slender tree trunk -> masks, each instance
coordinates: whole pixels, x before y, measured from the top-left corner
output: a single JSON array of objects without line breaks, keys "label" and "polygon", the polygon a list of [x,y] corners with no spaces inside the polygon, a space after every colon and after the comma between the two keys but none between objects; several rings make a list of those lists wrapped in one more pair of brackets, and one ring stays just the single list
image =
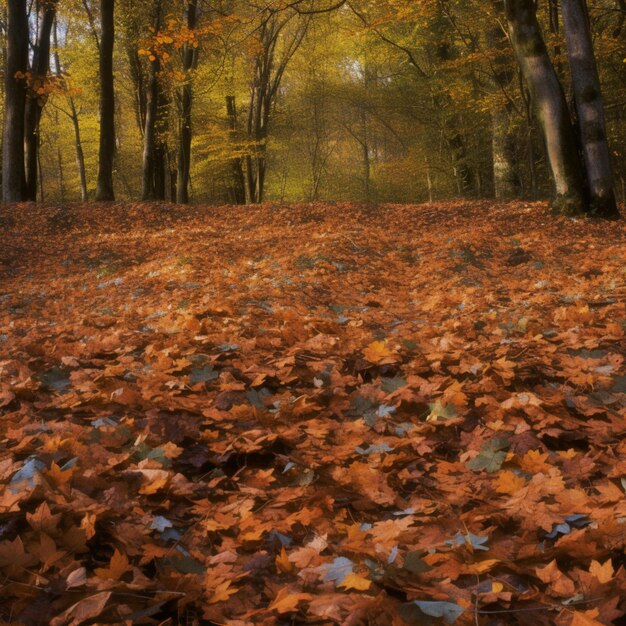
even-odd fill
[{"label": "slender tree trunk", "polygon": [[158,89],[158,73],[160,70],[160,62],[158,56],[154,55],[154,59],[151,63],[150,68],[150,77],[147,98],[146,116],[144,132],[143,160],[142,173],[143,177],[142,182],[142,200],[146,201],[155,199],[155,191],[154,187],[155,173],[155,149],[156,143],[155,138],[157,113],[159,96]]},{"label": "slender tree trunk", "polygon": [[6,57],[4,122],[3,139],[2,198],[4,202],[19,202],[25,198],[24,134],[25,126],[26,79],[28,65],[28,52],[29,28],[26,7],[26,0],[8,0],[7,53]]},{"label": "slender tree trunk", "polygon": [[367,112],[364,105],[360,112],[361,138],[362,165],[363,179],[363,187],[364,199],[366,202],[370,202],[372,196],[371,189],[371,166],[368,125],[367,116]]},{"label": "slender tree trunk", "polygon": [[33,56],[30,83],[27,93],[25,109],[25,140],[26,162],[26,200],[35,201],[37,196],[38,155],[40,143],[39,128],[43,108],[47,99],[45,92],[47,76],[50,68],[50,41],[56,13],[56,0],[49,0],[43,4],[43,12],[37,42]]},{"label": "slender tree trunk", "polygon": [[65,184],[63,162],[62,157],[62,153],[59,145],[57,143],[57,151],[58,173],[60,201],[61,203],[65,203]]},{"label": "slender tree trunk", "polygon": [[129,72],[135,88],[135,114],[137,125],[142,136],[144,131],[147,101],[145,86],[145,78],[140,57],[137,51],[135,41],[127,46],[127,53],[129,64]]},{"label": "slender tree trunk", "polygon": [[[237,156],[231,159],[231,182],[230,189],[231,203],[239,205],[245,203],[246,199],[244,174],[242,161],[241,157]],[[236,100],[235,96],[226,96],[226,102],[227,114],[229,122],[230,136],[231,141],[234,146],[238,144],[238,128]]]},{"label": "slender tree trunk", "polygon": [[520,180],[518,175],[515,145],[515,138],[511,130],[511,114],[510,107],[502,106],[495,108],[492,112],[492,145],[494,186],[495,198],[500,199],[509,199],[518,197],[520,190]]},{"label": "slender tree trunk", "polygon": [[37,154],[37,158],[38,176],[39,187],[40,201],[45,202],[44,183],[42,166],[41,157],[41,151],[39,150]]},{"label": "slender tree trunk", "polygon": [[616,202],[607,136],[603,103],[601,89],[589,25],[585,0],[561,0],[562,10],[569,62],[570,66],[582,149],[586,171],[589,196],[592,213],[604,217],[613,218],[619,215]]},{"label": "slender tree trunk", "polygon": [[99,164],[96,194],[96,201],[111,201],[115,199],[113,185],[113,168],[116,149],[115,126],[115,103],[113,65],[113,52],[115,35],[114,14],[114,0],[100,0],[101,14],[100,59],[100,125]]},{"label": "slender tree trunk", "polygon": [[[71,120],[74,132],[75,143],[76,161],[79,175],[81,199],[84,203],[88,198],[88,194],[84,154],[82,146],[79,119],[79,114],[76,108],[74,98],[68,92],[67,97],[70,108],[70,112],[64,111]],[[62,74],[61,68],[61,64],[58,52],[57,22],[56,19],[52,33],[53,35],[54,51],[55,71],[57,78],[61,78]],[[67,91],[67,87],[64,83],[63,88]]]},{"label": "slender tree trunk", "polygon": [[88,192],[86,176],[86,172],[84,154],[81,137],[79,120],[78,115],[73,98],[70,96],[69,100],[71,115],[71,120],[73,125],[75,140],[76,161],[79,174],[81,197],[82,202],[87,201],[88,197]]},{"label": "slender tree trunk", "polygon": [[[197,55],[195,48],[187,42],[183,55],[183,70],[185,74],[185,83],[182,89],[181,100],[180,139],[178,155],[177,196],[178,203],[185,204],[189,202],[189,184],[191,153],[192,131],[192,115],[193,93],[190,73],[194,66]],[[187,7],[187,28],[191,31],[195,30],[197,17],[197,0],[189,0]]]},{"label": "slender tree trunk", "polygon": [[547,51],[536,16],[536,6],[533,0],[506,0],[505,8],[511,42],[529,90],[535,114],[543,134],[549,163],[554,182],[556,196],[553,203],[554,211],[565,214],[579,214],[584,212],[584,195],[582,170],[570,117],[564,93]]}]

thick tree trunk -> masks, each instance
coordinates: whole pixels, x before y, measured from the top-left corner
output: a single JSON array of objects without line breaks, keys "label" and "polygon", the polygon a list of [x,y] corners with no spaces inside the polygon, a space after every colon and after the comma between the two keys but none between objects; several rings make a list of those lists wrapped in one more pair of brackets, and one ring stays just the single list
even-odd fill
[{"label": "thick tree trunk", "polygon": [[45,90],[47,77],[50,67],[50,40],[56,12],[56,0],[48,0],[43,6],[43,13],[40,25],[38,39],[32,61],[30,85],[27,94],[25,113],[26,184],[26,200],[36,201],[37,197],[38,153],[40,144],[39,127],[42,113],[47,97],[44,91],[42,94],[39,90]]},{"label": "thick tree trunk", "polygon": [[561,0],[568,55],[571,71],[582,150],[585,164],[591,212],[602,217],[615,217],[619,215],[616,202],[607,136],[603,103],[600,84],[589,26],[587,9],[584,0]]},{"label": "thick tree trunk", "polygon": [[169,173],[169,154],[166,139],[170,100],[164,92],[161,83],[161,62],[156,55],[155,60],[151,62],[150,81],[148,91],[148,99],[146,113],[146,122],[144,132],[143,169],[142,180],[142,200],[164,200],[166,196],[166,179]]},{"label": "thick tree trunk", "polygon": [[564,93],[547,51],[536,16],[536,6],[533,0],[506,0],[505,8],[511,43],[529,89],[535,114],[543,134],[549,163],[555,187],[554,211],[565,214],[581,214],[584,210],[584,194],[582,170],[570,117]]},{"label": "thick tree trunk", "polygon": [[101,14],[100,61],[100,125],[99,164],[96,194],[96,201],[114,201],[113,176],[113,168],[116,148],[115,135],[115,103],[113,65],[113,52],[115,35],[114,16],[114,0],[100,0]]},{"label": "thick tree trunk", "polygon": [[29,30],[26,8],[26,0],[8,0],[7,52],[6,57],[4,122],[3,137],[2,198],[4,202],[21,202],[25,197],[24,136],[25,122],[26,74],[28,67],[28,52]]},{"label": "thick tree trunk", "polygon": [[[180,140],[178,153],[177,198],[178,203],[185,204],[189,202],[189,185],[192,135],[192,115],[193,93],[190,73],[194,66],[197,57],[195,48],[187,42],[183,55],[183,70],[185,74],[185,83],[182,89],[181,98]],[[187,6],[187,28],[191,31],[195,30],[197,17],[197,0],[190,0]]]}]

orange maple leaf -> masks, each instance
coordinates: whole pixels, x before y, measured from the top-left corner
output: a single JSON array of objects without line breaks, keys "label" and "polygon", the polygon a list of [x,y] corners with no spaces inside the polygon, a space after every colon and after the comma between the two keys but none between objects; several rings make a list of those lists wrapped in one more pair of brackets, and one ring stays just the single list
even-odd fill
[{"label": "orange maple leaf", "polygon": [[280,554],[276,556],[275,561],[276,566],[278,571],[284,573],[290,573],[294,571],[294,564],[289,561],[288,555],[286,551],[284,545],[280,553]]},{"label": "orange maple leaf", "polygon": [[600,562],[593,560],[590,565],[589,572],[596,577],[597,580],[602,584],[610,582],[614,577],[615,572],[610,558],[604,564],[600,564]]},{"label": "orange maple leaf", "polygon": [[508,470],[502,470],[499,475],[496,490],[499,493],[508,494],[513,495],[526,486],[526,481],[522,476],[518,476],[515,472]]},{"label": "orange maple leaf", "polygon": [[125,573],[131,569],[131,566],[127,556],[116,549],[111,558],[108,568],[96,568],[94,571],[99,578],[104,579],[120,580]]},{"label": "orange maple leaf", "polygon": [[365,357],[370,363],[379,365],[384,364],[396,363],[398,359],[398,354],[388,348],[385,341],[374,341],[361,351]]}]

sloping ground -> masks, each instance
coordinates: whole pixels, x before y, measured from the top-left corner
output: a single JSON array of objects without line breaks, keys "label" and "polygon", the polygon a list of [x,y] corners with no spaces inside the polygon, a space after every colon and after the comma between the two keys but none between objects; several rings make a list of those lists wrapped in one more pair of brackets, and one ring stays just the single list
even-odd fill
[{"label": "sloping ground", "polygon": [[431,206],[306,205],[291,207],[181,209],[155,205],[102,205],[3,209],[0,278],[0,617],[10,624],[379,624],[556,624],[567,626],[622,623],[626,607],[626,526],[625,227],[621,224],[556,219],[540,204],[451,203]]}]

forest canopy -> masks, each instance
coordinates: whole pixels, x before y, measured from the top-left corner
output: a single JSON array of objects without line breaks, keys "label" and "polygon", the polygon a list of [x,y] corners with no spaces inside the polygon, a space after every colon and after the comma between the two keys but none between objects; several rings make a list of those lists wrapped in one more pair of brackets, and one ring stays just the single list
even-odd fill
[{"label": "forest canopy", "polygon": [[[592,184],[576,189],[564,179],[582,180],[581,171],[598,160],[585,161],[585,145],[591,136],[609,137],[604,160],[612,160],[613,178],[599,193],[625,195],[626,105],[626,5],[624,0],[565,1],[431,0],[420,2],[401,0],[100,0],[7,0],[1,22],[4,75],[4,201],[24,200],[137,199],[220,204],[307,200],[339,200],[417,202],[458,196],[543,198],[556,193],[565,212],[594,204]],[[604,99],[606,130],[593,128],[597,108],[586,119],[584,97],[577,98],[576,77],[594,74],[595,64]],[[546,76],[533,78],[526,72],[519,29],[533,22],[538,29],[535,47],[544,46]],[[16,162],[20,131],[25,135],[24,175],[17,171],[14,194],[10,189],[6,163]],[[576,18],[577,11],[584,15],[591,48],[583,51],[587,58],[577,64]],[[547,105],[560,125],[580,129],[556,142],[543,127]],[[614,199],[599,201],[599,212],[615,215]],[[593,77],[577,92],[594,93]],[[550,94],[534,88],[533,81],[557,90]],[[6,105],[15,98],[18,91],[18,113]]]}]

